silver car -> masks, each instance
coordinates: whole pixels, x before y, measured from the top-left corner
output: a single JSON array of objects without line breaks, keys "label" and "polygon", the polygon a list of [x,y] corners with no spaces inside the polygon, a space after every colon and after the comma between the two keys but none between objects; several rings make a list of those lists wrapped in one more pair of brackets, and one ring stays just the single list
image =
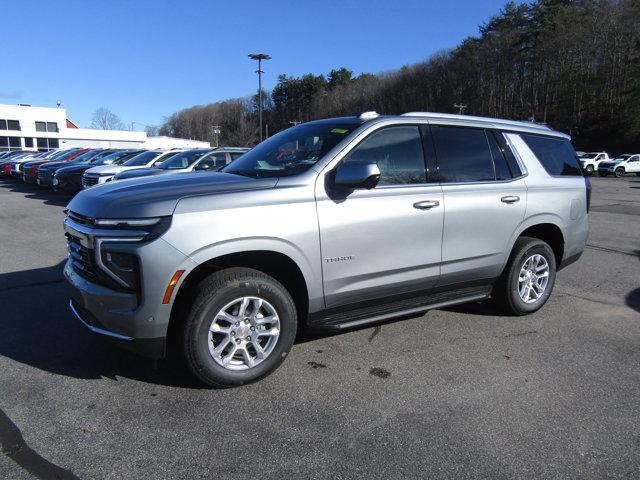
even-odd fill
[{"label": "silver car", "polygon": [[420,113],[385,117],[369,112],[358,116],[321,120],[299,125],[271,137],[215,174],[164,175],[106,184],[81,192],[70,202],[64,225],[70,255],[64,273],[72,291],[70,305],[74,315],[88,328],[138,352],[156,358],[164,356],[169,344],[179,346],[193,374],[212,387],[238,386],[262,377],[276,369],[291,349],[300,326],[341,330],[471,301],[490,300],[509,315],[524,315],[542,308],[553,290],[557,270],[580,258],[587,239],[590,185],[583,175],[568,136],[536,124],[466,116]]}]

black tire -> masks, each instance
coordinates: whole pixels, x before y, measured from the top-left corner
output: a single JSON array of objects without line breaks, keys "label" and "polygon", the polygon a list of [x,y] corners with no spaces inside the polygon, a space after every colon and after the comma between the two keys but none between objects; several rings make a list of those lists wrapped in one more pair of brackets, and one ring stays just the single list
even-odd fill
[{"label": "black tire", "polygon": [[[220,388],[239,386],[254,381],[271,373],[280,365],[290,350],[294,342],[297,328],[297,314],[294,302],[287,290],[275,279],[259,271],[247,268],[230,268],[216,272],[205,279],[198,285],[194,301],[188,310],[183,329],[183,351],[186,364],[193,374],[204,383],[211,387]],[[244,296],[258,297],[270,303],[276,309],[280,322],[280,334],[272,351],[262,362],[251,368],[243,370],[230,370],[217,363],[209,351],[209,329],[211,322],[219,310],[231,301]]]},{"label": "black tire", "polygon": [[[504,272],[494,286],[492,294],[492,299],[496,305],[505,312],[514,315],[524,315],[532,313],[540,309],[547,301],[554,287],[556,274],[556,262],[554,252],[546,242],[535,238],[525,237],[520,237],[515,244]],[[542,255],[549,265],[549,273],[548,282],[544,291],[540,298],[532,303],[527,303],[519,296],[518,283],[520,271],[526,259],[536,254]]]},{"label": "black tire", "polygon": [[605,172],[599,172],[599,175],[602,177],[606,177],[607,175],[607,173]]},{"label": "black tire", "polygon": [[587,168],[586,166],[585,170],[588,175],[592,175],[594,173],[594,169],[593,165],[587,165]]},{"label": "black tire", "polygon": [[622,168],[617,168],[614,172],[615,177],[620,178],[624,176],[625,172],[624,168],[620,167]]}]

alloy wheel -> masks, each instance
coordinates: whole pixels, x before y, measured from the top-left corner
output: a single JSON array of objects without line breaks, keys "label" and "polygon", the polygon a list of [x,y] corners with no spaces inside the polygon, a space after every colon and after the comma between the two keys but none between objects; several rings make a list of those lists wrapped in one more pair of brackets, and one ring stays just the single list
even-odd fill
[{"label": "alloy wheel", "polygon": [[209,352],[216,363],[227,369],[236,371],[251,369],[266,360],[275,348],[280,334],[280,321],[277,311],[269,302],[259,297],[248,296],[235,299],[220,309],[209,326],[208,341]]},{"label": "alloy wheel", "polygon": [[521,268],[518,280],[518,289],[520,298],[526,303],[530,304],[534,303],[540,299],[544,293],[547,287],[549,279],[549,265],[545,257],[539,254],[535,254],[526,259]]}]

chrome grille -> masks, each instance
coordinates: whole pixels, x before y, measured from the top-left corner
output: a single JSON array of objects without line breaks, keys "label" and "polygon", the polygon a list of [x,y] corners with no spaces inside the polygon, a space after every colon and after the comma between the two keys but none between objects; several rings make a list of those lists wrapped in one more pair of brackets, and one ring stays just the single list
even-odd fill
[{"label": "chrome grille", "polygon": [[96,176],[90,176],[85,174],[82,178],[82,182],[83,188],[87,188],[96,185],[98,182],[98,177]]},{"label": "chrome grille", "polygon": [[82,245],[81,240],[68,232],[65,234],[67,242],[67,248],[73,269],[80,275],[89,280],[95,280],[98,275],[93,255],[93,250]]}]

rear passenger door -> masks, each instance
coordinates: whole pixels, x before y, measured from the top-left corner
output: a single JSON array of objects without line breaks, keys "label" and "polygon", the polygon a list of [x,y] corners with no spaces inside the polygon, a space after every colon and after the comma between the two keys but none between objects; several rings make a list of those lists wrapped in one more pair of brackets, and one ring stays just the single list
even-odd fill
[{"label": "rear passenger door", "polygon": [[522,172],[502,133],[490,129],[443,125],[432,125],[430,129],[438,163],[438,176],[443,190],[444,202],[444,217],[441,276],[440,285],[446,285],[475,282],[496,278],[508,254],[507,249],[513,234],[524,218],[527,192]]}]

